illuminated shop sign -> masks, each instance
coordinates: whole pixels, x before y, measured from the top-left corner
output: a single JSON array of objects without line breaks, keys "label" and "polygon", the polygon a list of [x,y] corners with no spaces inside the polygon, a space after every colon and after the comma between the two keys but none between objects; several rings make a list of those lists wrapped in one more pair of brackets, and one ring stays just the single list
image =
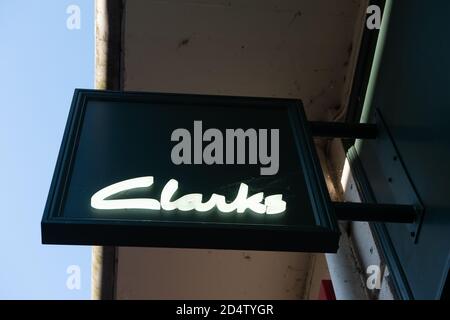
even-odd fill
[{"label": "illuminated shop sign", "polygon": [[138,209],[153,211],[172,211],[176,210],[181,211],[186,211],[209,212],[215,209],[220,213],[227,213],[236,212],[241,214],[248,210],[255,213],[272,215],[283,213],[286,209],[286,202],[282,201],[282,194],[273,195],[269,196],[264,199],[264,193],[260,192],[249,197],[248,194],[248,185],[241,183],[236,197],[232,202],[228,203],[225,196],[216,194],[212,194],[208,201],[202,202],[204,197],[202,194],[194,193],[185,195],[175,200],[172,199],[177,191],[179,182],[173,179],[166,183],[161,193],[161,200],[146,198],[124,199],[107,200],[105,199],[125,191],[129,191],[140,188],[150,188],[153,184],[154,178],[150,176],[132,179],[116,183],[97,192],[91,199],[91,207],[100,210],[115,210]]},{"label": "illuminated shop sign", "polygon": [[187,248],[322,252],[337,252],[339,235],[332,204],[327,191],[301,102],[296,100],[148,93],[137,93],[84,90],[76,90],[60,151],[42,222],[42,242],[47,244],[104,245]]}]

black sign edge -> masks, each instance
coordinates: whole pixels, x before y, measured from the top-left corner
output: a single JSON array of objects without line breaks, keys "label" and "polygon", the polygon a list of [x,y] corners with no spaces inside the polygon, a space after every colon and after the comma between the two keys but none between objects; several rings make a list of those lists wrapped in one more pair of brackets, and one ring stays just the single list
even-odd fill
[{"label": "black sign edge", "polygon": [[[86,105],[88,99],[118,99],[131,98],[139,100],[157,97],[164,97],[171,100],[176,99],[186,99],[200,102],[206,97],[216,100],[222,104],[224,99],[234,104],[256,103],[271,106],[275,104],[285,103],[289,110],[291,121],[296,119],[307,123],[302,101],[294,99],[285,99],[246,97],[215,96],[184,94],[133,92],[82,89],[75,89],[73,98],[61,145],[41,223],[41,236],[43,244],[110,245],[147,246],[143,243],[125,237],[115,238],[120,233],[130,234],[139,225],[114,223],[109,226],[94,219],[85,219],[77,220],[61,217],[57,206],[65,196],[57,190],[66,190],[65,186],[60,189],[61,184],[66,185],[71,171],[71,165],[63,167],[66,157],[72,157],[75,152],[78,140],[78,135],[71,135],[72,130],[79,130]],[[318,252],[325,252],[329,253],[337,251],[340,233],[315,148],[313,140],[308,128],[297,123],[293,128],[304,138],[302,143],[294,133],[298,149],[303,147],[309,150],[308,155],[298,154],[304,166],[305,178],[316,219],[315,231],[309,230],[307,238],[300,232],[306,231],[305,226],[296,226],[295,228],[283,227],[278,230],[250,225],[246,228],[241,226],[241,231],[259,233],[258,239],[264,241],[236,244],[220,241],[213,241],[209,240],[201,244],[196,241],[189,241],[169,247],[215,249],[287,251]],[[95,237],[87,236],[94,228],[104,228],[107,233],[99,242]],[[210,224],[216,239],[220,232],[229,228],[217,228],[220,224]],[[175,240],[180,230],[171,224],[170,230],[164,226],[159,229],[165,232],[175,231]],[[264,237],[274,233],[277,237],[268,237],[273,243],[266,243]],[[317,192],[316,198],[313,192]],[[289,244],[289,240],[295,241]]]}]

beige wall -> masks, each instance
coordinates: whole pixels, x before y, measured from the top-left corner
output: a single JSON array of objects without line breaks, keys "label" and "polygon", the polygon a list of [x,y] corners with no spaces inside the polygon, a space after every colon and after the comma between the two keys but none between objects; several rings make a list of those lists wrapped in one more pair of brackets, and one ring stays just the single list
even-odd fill
[{"label": "beige wall", "polygon": [[[181,1],[149,1],[127,0],[125,4],[123,39],[123,89],[166,92],[301,98],[311,119],[334,119],[341,110],[341,103],[347,95],[358,44],[353,42],[358,38],[366,1],[341,0],[337,1],[322,0],[274,1],[251,0],[243,1],[203,0]],[[142,298],[298,299],[316,296],[318,280],[328,276],[323,257],[304,253],[273,253],[232,251],[117,248],[116,295],[117,299]]]},{"label": "beige wall", "polygon": [[306,254],[248,252],[207,250],[132,248],[120,248],[118,254],[119,262],[116,294],[118,299],[136,298],[177,299],[278,299],[303,298],[310,263],[311,255]]},{"label": "beige wall", "polygon": [[348,95],[345,86],[352,78],[350,67],[353,63],[355,54],[359,46],[355,32],[359,35],[367,1],[343,0],[244,0],[128,0],[125,7],[124,56],[125,67],[123,80],[125,88],[135,90],[272,97],[299,98],[303,100],[309,116],[315,119],[333,119],[339,111],[343,95]]}]

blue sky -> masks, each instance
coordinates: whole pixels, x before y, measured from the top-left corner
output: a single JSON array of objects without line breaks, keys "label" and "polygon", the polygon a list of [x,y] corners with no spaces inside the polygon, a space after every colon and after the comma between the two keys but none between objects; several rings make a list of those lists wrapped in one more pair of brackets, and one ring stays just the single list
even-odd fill
[{"label": "blue sky", "polygon": [[[0,0],[0,7],[0,144],[0,198],[1,202],[0,243],[1,256],[0,263],[0,299],[90,299],[91,248],[75,246],[45,246],[41,244],[40,223],[61,140],[74,88],[93,88],[94,79],[94,0],[74,0],[70,1],[54,0]],[[81,10],[81,29],[69,30],[66,26],[67,15],[66,10],[69,5],[77,5]],[[81,290],[69,290],[65,284],[69,276],[66,272],[70,265],[80,266]]]}]

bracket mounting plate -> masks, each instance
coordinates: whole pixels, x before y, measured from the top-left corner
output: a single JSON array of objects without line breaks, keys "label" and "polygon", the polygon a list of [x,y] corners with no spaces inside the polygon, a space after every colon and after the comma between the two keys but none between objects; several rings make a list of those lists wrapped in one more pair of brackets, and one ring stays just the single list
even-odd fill
[{"label": "bracket mounting plate", "polygon": [[[412,205],[416,208],[417,213],[417,217],[414,223],[404,224],[413,242],[417,243],[423,219],[425,208],[417,192],[398,149],[380,110],[377,110],[375,117],[378,130],[378,135],[377,139],[363,142],[365,143],[357,146],[357,150],[368,149],[363,152],[358,152],[370,185],[373,190],[381,190],[384,192],[377,192],[373,199],[378,203],[390,203]],[[378,161],[364,161],[369,157],[376,157]],[[366,166],[367,163],[371,163],[371,167]]]}]

